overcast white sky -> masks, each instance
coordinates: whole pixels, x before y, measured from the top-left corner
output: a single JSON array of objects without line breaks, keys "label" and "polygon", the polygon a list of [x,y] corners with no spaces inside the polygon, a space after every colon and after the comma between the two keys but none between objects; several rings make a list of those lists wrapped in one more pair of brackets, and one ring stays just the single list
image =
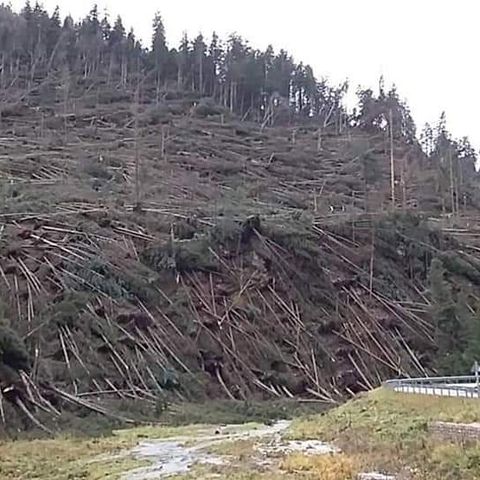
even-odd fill
[{"label": "overcast white sky", "polygon": [[[291,2],[279,0],[158,0],[98,0],[100,11],[107,8],[112,16],[121,15],[127,27],[133,26],[138,35],[149,42],[152,19],[156,10],[160,11],[164,20],[170,45],[176,46],[184,30],[192,36],[200,32],[209,36],[214,29],[223,37],[234,31],[248,39],[253,47],[264,48],[270,43],[278,50],[285,47],[296,59],[312,65],[318,78],[325,75],[335,82],[348,78],[354,91],[358,84],[375,87],[382,73],[388,85],[395,82],[401,96],[407,98],[419,129],[426,121],[435,122],[443,109],[446,113],[450,130],[457,136],[468,135],[476,147],[480,149],[480,129],[477,123],[477,115],[480,111],[480,68],[477,53],[480,46],[480,2],[476,0],[298,0]],[[94,3],[81,0],[43,0],[43,4],[51,11],[58,3],[64,15],[69,13],[76,18],[85,15]],[[21,7],[25,1],[12,0],[13,7]]]}]

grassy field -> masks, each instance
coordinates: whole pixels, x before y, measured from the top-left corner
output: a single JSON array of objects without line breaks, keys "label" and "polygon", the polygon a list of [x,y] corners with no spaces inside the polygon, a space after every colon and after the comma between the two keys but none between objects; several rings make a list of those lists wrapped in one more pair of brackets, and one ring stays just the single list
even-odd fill
[{"label": "grassy field", "polygon": [[[476,442],[459,445],[439,440],[429,433],[428,424],[433,421],[463,422],[467,423],[480,421],[480,405],[479,401],[398,394],[381,389],[362,396],[326,413],[299,417],[292,424],[285,436],[285,440],[319,440],[334,443],[343,453],[323,455],[308,455],[304,453],[262,453],[260,448],[268,443],[268,439],[245,439],[220,442],[208,448],[208,452],[224,458],[223,466],[197,466],[188,474],[174,478],[178,480],[208,479],[243,480],[272,480],[278,478],[289,480],[354,480],[359,472],[377,471],[398,475],[398,479],[425,480],[472,480],[480,478],[480,447]],[[121,474],[141,464],[127,452],[141,440],[188,436],[188,445],[195,445],[195,439],[213,428],[199,425],[194,427],[146,427],[115,432],[111,435],[95,439],[78,439],[65,437],[50,440],[21,441],[0,443],[0,478],[7,480],[22,480],[117,479]]]},{"label": "grassy field", "polygon": [[49,440],[23,440],[7,442],[0,442],[0,479],[5,480],[95,480],[106,479],[113,480],[119,478],[121,474],[143,465],[129,454],[129,450],[145,439],[153,439],[166,438],[188,434],[194,436],[202,427],[149,427],[115,431],[109,436],[90,439],[67,437],[60,437]]},{"label": "grassy field", "polygon": [[252,460],[255,452],[255,443],[246,441],[227,443],[216,446],[213,452],[230,457],[229,467],[196,470],[189,475],[177,478],[184,480],[198,478],[207,479],[212,478],[230,480],[267,480],[278,478],[289,480],[344,480],[355,479],[360,472],[374,471],[396,475],[402,480],[472,480],[480,478],[480,447],[477,443],[455,444],[437,439],[428,432],[428,423],[435,421],[467,423],[480,421],[480,405],[479,401],[398,394],[381,389],[362,396],[324,414],[300,417],[294,421],[286,436],[287,440],[319,440],[331,442],[342,450],[342,454],[328,455],[309,455],[295,453],[273,459],[268,467],[259,468]]},{"label": "grassy field", "polygon": [[331,411],[324,415],[307,417],[295,421],[289,434],[290,438],[301,439],[321,438],[326,441],[332,441],[348,455],[355,458],[364,471],[382,471],[409,474],[409,478],[422,479],[480,479],[480,446],[475,443],[460,445],[441,441],[433,437],[428,431],[428,424],[433,421],[462,422],[468,423],[480,421],[480,405],[479,401],[414,395],[404,395],[380,389]]}]

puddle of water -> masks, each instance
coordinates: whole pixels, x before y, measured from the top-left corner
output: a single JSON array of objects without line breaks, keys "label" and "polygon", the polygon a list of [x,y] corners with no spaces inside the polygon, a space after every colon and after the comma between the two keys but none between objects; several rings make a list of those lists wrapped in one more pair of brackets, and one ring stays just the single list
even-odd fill
[{"label": "puddle of water", "polygon": [[132,452],[138,458],[152,461],[152,466],[143,468],[133,471],[124,477],[127,480],[148,480],[171,476],[188,472],[192,465],[196,463],[217,465],[222,464],[221,459],[215,456],[199,452],[197,447],[185,447],[182,443],[175,441],[164,441],[152,443],[144,443]]},{"label": "puddle of water", "polygon": [[[122,480],[151,480],[165,478],[186,473],[196,464],[223,465],[229,464],[225,457],[206,453],[205,449],[223,442],[250,439],[267,439],[266,443],[257,445],[256,449],[263,457],[258,459],[257,465],[267,465],[271,462],[268,458],[295,452],[299,452],[309,455],[336,454],[340,452],[338,448],[324,442],[314,440],[300,441],[282,441],[282,433],[287,430],[292,422],[286,421],[281,421],[269,426],[254,427],[247,429],[243,426],[224,426],[213,435],[213,429],[196,432],[196,436],[187,437],[187,436],[164,440],[142,442],[132,453],[137,458],[150,461],[151,465],[147,467],[134,470],[124,476]],[[357,480],[395,480],[394,476],[374,472],[360,474]]]},{"label": "puddle of water", "polygon": [[[240,426],[225,426],[215,435],[206,434],[193,437],[181,437],[173,439],[143,442],[131,453],[137,458],[152,461],[152,466],[135,470],[125,475],[122,480],[150,480],[163,478],[188,472],[194,464],[207,464],[222,465],[226,462],[222,457],[206,453],[201,451],[218,443],[237,440],[272,437],[274,442],[280,434],[290,426],[291,422],[285,421],[280,421],[271,426],[263,426],[246,430]],[[186,442],[195,442],[194,446],[187,446]]]}]

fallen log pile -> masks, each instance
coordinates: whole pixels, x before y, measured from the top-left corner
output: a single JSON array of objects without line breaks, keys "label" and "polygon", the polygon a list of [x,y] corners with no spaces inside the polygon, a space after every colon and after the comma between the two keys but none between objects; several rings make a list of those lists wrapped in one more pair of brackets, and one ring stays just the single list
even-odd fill
[{"label": "fallen log pile", "polygon": [[[469,205],[464,218],[443,219],[433,226],[430,217],[441,218],[429,169],[419,169],[409,145],[394,146],[407,181],[396,212],[391,209],[386,139],[353,131],[341,136],[326,136],[319,151],[314,129],[297,129],[294,143],[288,127],[266,128],[233,119],[225,123],[216,118],[198,118],[168,103],[159,108],[144,105],[135,123],[129,104],[95,105],[89,108],[78,101],[68,118],[54,113],[47,117],[36,108],[3,120],[0,147],[1,210],[0,215],[0,302],[4,326],[0,326],[0,422],[9,423],[5,409],[14,406],[39,428],[50,429],[38,419],[38,411],[53,418],[70,405],[131,421],[106,406],[106,398],[155,404],[159,399],[200,400],[216,396],[234,399],[299,397],[334,403],[395,375],[423,375],[431,370],[436,347],[427,285],[431,258],[449,256],[454,264],[464,262],[463,272],[451,270],[449,280],[467,285],[475,298],[480,274],[476,238],[466,218],[476,215],[476,205]],[[376,167],[376,179],[366,182],[364,158]]]}]

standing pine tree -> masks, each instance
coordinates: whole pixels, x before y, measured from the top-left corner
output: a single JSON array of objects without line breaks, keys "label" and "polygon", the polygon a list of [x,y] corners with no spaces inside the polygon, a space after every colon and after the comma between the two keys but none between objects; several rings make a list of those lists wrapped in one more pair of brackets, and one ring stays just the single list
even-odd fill
[{"label": "standing pine tree", "polygon": [[166,69],[168,61],[168,49],[166,43],[165,28],[160,14],[158,11],[154,17],[153,26],[153,32],[151,54],[152,55],[156,78],[156,100],[158,104],[162,84],[166,81]]},{"label": "standing pine tree", "polygon": [[186,32],[184,32],[182,38],[177,54],[177,85],[179,89],[186,88],[193,82],[193,78],[191,74],[192,68],[191,64],[191,60],[190,43]]},{"label": "standing pine tree", "polygon": [[55,58],[61,42],[62,26],[61,28],[60,11],[57,6],[53,13],[48,22],[46,31],[45,35],[46,51],[48,59],[48,66],[47,71],[49,71],[54,64]]},{"label": "standing pine tree", "polygon": [[195,39],[193,43],[194,72],[194,89],[198,91],[202,94],[204,93],[205,85],[205,75],[206,57],[207,47],[204,41],[203,35],[199,34]]},{"label": "standing pine tree", "polygon": [[114,26],[109,35],[108,43],[110,59],[109,64],[109,78],[120,70],[120,83],[123,87],[126,85],[127,75],[127,65],[126,50],[127,43],[125,35],[125,29],[120,15],[116,20]]},{"label": "standing pine tree", "polygon": [[207,90],[209,94],[214,97],[218,97],[218,95],[221,90],[221,86],[224,70],[224,52],[218,36],[214,31],[213,33],[211,42],[209,47],[208,56]]}]

